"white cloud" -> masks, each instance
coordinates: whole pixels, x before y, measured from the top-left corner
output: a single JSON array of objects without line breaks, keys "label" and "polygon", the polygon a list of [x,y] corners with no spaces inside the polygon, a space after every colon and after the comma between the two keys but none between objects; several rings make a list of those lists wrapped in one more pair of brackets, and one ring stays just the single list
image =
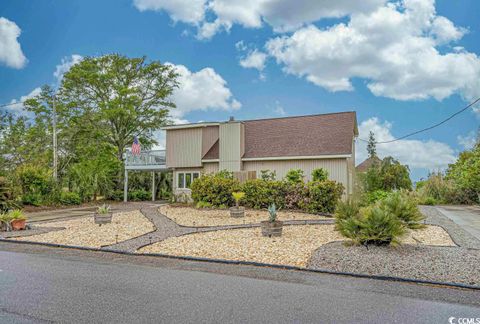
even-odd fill
[{"label": "white cloud", "polygon": [[[198,38],[210,38],[223,29],[228,31],[235,23],[247,28],[261,28],[265,22],[271,26],[278,32],[290,31],[309,23],[328,17],[341,17],[360,12],[368,12],[382,4],[387,0],[365,0],[361,1],[341,0],[332,1],[327,0],[213,0],[133,0],[134,4],[140,11],[151,10],[159,11],[164,9],[174,21],[181,21],[198,27]],[[212,18],[207,19],[208,15]]]},{"label": "white cloud", "polygon": [[477,141],[477,136],[479,136],[480,134],[480,129],[478,134],[474,131],[470,131],[467,135],[463,136],[461,135],[457,136],[457,140],[460,145],[466,150],[469,150],[473,148]]},{"label": "white cloud", "polygon": [[267,56],[265,53],[261,52],[256,49],[250,51],[246,56],[241,59],[239,63],[242,67],[247,68],[253,68],[258,70],[261,71],[265,68],[265,63]]},{"label": "white cloud", "polygon": [[166,11],[174,21],[180,21],[193,24],[197,24],[204,19],[206,0],[134,0],[133,3],[136,8],[141,11],[151,10],[156,11]]},{"label": "white cloud", "polygon": [[21,33],[21,29],[13,22],[3,17],[0,17],[0,63],[2,63],[9,67],[18,69],[22,68],[26,65],[27,61],[26,57],[23,53],[20,45],[17,39]]},{"label": "white cloud", "polygon": [[74,54],[69,57],[65,57],[61,59],[61,64],[57,65],[55,70],[53,74],[58,84],[60,84],[64,74],[69,71],[72,66],[80,62],[83,58],[82,56],[77,54]]},{"label": "white cloud", "polygon": [[240,109],[241,103],[235,99],[231,91],[227,86],[227,82],[210,67],[205,68],[197,72],[192,72],[182,65],[175,65],[171,63],[166,63],[174,66],[179,76],[178,80],[180,84],[179,88],[174,90],[172,101],[177,105],[177,108],[172,110],[172,117],[179,118],[192,111],[197,110],[223,110],[227,111]]},{"label": "white cloud", "polygon": [[480,94],[480,59],[476,54],[463,51],[442,54],[435,48],[438,44],[460,39],[465,30],[456,27],[445,17],[436,16],[433,0],[405,0],[400,4],[387,4],[370,13],[354,13],[347,24],[340,23],[325,29],[320,29],[312,25],[300,29],[290,36],[283,36],[272,39],[266,45],[267,50],[288,73],[303,77],[315,84],[331,91],[353,91],[352,78],[362,78],[367,80],[367,86],[375,95],[388,97],[400,100],[417,100],[431,97],[440,100],[458,92],[468,100]]},{"label": "white cloud", "polygon": [[[382,158],[387,156],[391,156],[399,160],[401,163],[406,164],[411,168],[425,168],[431,170],[436,170],[446,168],[449,163],[453,163],[456,159],[454,150],[448,145],[444,143],[432,140],[423,141],[406,139],[391,143],[383,144],[377,144],[377,154]],[[361,122],[359,126],[359,138],[367,139],[370,131],[374,132],[375,136],[377,142],[388,141],[395,139],[391,132],[392,124],[387,121],[382,123],[378,118],[374,117]],[[356,164],[360,163],[367,158],[366,143],[358,139],[356,147]]]}]

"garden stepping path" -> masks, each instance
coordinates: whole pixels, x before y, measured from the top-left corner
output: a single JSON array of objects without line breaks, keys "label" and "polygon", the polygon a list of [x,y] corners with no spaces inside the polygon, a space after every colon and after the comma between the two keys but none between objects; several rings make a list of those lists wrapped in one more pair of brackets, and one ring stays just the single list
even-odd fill
[{"label": "garden stepping path", "polygon": [[[191,227],[179,225],[159,212],[159,206],[148,206],[141,209],[142,214],[150,220],[154,225],[156,230],[147,234],[109,246],[103,247],[106,250],[119,250],[127,252],[134,252],[143,247],[166,239],[172,237],[195,233],[234,229],[258,227],[261,225],[259,224],[248,224],[228,225],[201,227]],[[285,225],[325,224],[333,224],[335,219],[320,219],[318,220],[293,220],[284,222]]]}]

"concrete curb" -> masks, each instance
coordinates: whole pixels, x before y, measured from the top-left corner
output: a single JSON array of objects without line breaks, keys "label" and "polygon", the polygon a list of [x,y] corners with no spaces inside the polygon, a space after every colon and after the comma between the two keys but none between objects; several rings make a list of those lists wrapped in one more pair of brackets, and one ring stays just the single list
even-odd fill
[{"label": "concrete curb", "polygon": [[294,266],[263,263],[251,261],[242,261],[218,259],[196,257],[168,255],[157,253],[137,253],[111,249],[95,248],[48,243],[28,241],[20,241],[0,238],[0,242],[33,245],[90,251],[112,253],[125,255],[136,256],[158,257],[190,261],[217,263],[222,264],[255,266],[297,271],[347,276],[351,277],[389,281],[421,284],[457,288],[476,290],[480,290],[480,286],[475,286],[450,282],[441,282],[417,279],[377,275],[371,275],[347,272],[343,272],[320,269],[312,269]]}]

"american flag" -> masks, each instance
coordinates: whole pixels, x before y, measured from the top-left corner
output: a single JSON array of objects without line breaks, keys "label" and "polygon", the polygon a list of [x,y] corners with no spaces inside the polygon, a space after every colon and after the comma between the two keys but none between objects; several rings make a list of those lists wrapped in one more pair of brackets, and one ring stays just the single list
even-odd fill
[{"label": "american flag", "polygon": [[137,137],[135,136],[132,144],[131,151],[133,155],[140,155],[141,149],[141,147],[140,142],[139,142]]}]

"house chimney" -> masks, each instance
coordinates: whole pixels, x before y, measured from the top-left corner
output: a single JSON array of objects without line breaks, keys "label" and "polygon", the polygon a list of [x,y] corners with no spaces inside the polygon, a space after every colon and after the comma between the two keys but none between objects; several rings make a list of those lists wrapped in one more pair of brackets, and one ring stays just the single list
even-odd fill
[{"label": "house chimney", "polygon": [[229,122],[231,122],[235,121],[235,120],[234,116],[230,116],[229,118]]}]

